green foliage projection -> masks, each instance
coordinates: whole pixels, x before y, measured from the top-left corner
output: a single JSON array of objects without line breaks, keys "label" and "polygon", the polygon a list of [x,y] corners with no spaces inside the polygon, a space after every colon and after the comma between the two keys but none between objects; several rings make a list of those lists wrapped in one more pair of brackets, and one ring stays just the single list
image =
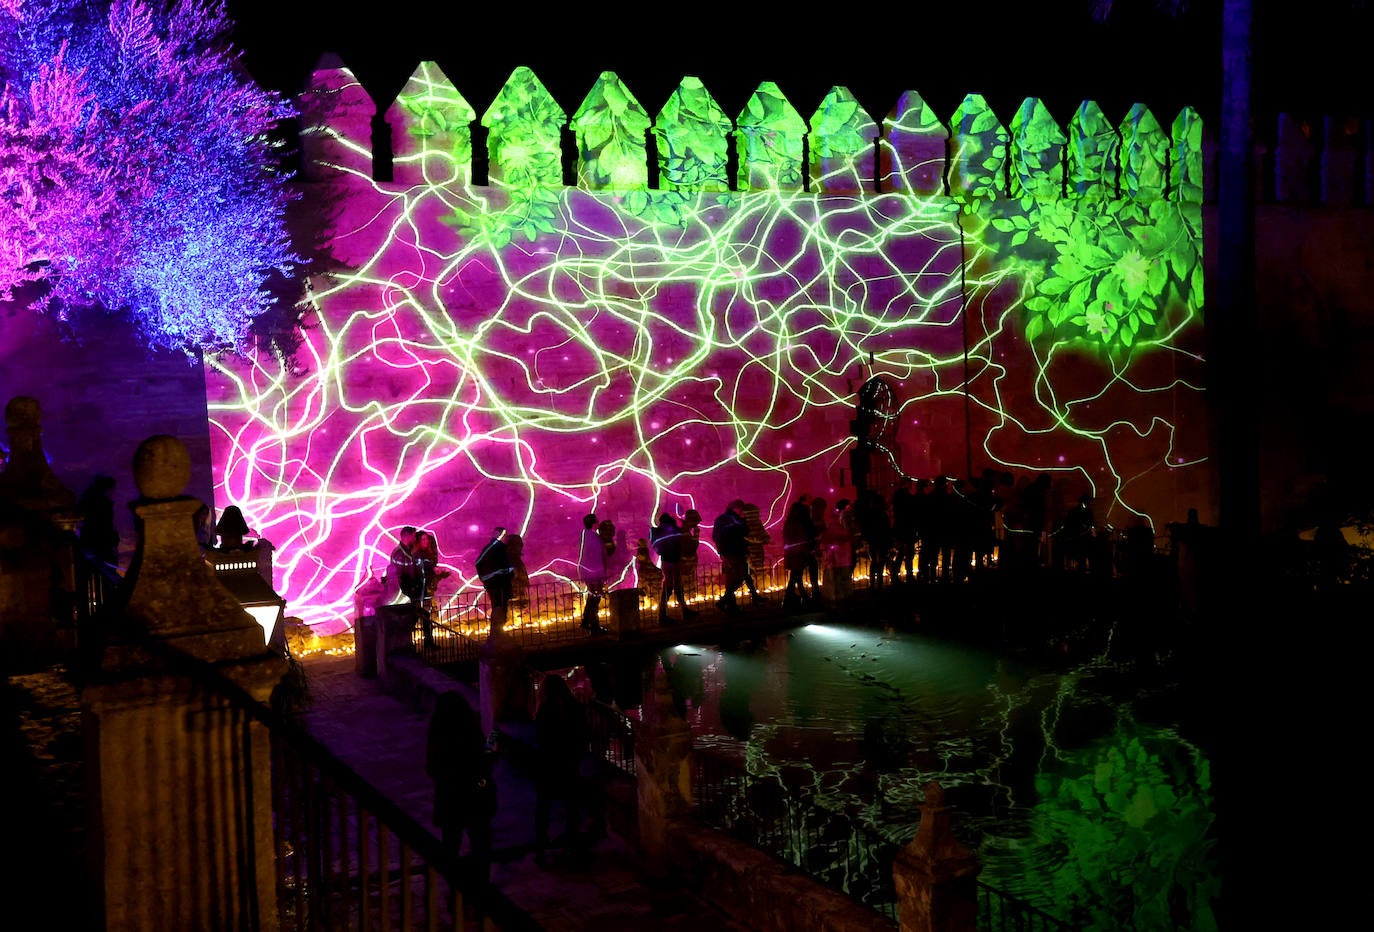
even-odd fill
[{"label": "green foliage projection", "polygon": [[602,74],[575,114],[571,124],[577,137],[580,154],[578,176],[579,185],[588,189],[623,191],[648,188],[648,174],[646,131],[650,125],[648,114],[614,72],[607,71]]},{"label": "green foliage projection", "polygon": [[1184,928],[1205,932],[1218,928],[1211,904],[1219,893],[1220,879],[1213,863],[1212,825],[1214,821],[1210,767],[1206,757],[1172,733],[1143,726],[1122,726],[1112,735],[1083,750],[1064,753],[1058,765],[1042,770],[1035,781],[1040,800],[1033,815],[1032,832],[1043,849],[1060,850],[1064,856],[1048,858],[1027,850],[1027,880],[1045,889],[1053,902],[1071,905],[1073,927],[1085,930],[1152,930]]},{"label": "green foliage projection", "polygon": [[[981,95],[970,94],[955,112],[949,179],[956,209],[985,221],[964,226],[1025,271],[1024,332],[1026,340],[1084,344],[1119,355],[1172,338],[1201,307],[1201,121],[1191,109],[1179,114],[1171,141],[1147,108],[1133,106],[1119,133],[1091,100],[1078,107],[1066,136],[1038,98],[1024,101],[1007,132]],[[698,78],[685,77],[651,125],[658,143],[659,189],[649,188],[645,132],[651,127],[647,112],[613,72],[603,72],[571,121],[579,142],[579,185],[617,193],[617,209],[650,225],[680,226],[709,206],[738,203],[727,184],[729,120]],[[481,120],[490,132],[491,181],[506,203],[454,201],[449,221],[465,236],[499,249],[518,235],[529,241],[560,230],[558,189],[563,184],[559,137],[564,113],[529,68],[517,68]],[[773,82],[762,82],[738,118],[740,191],[800,189],[806,124]],[[397,101],[422,154],[438,148],[461,164],[471,148],[466,125],[473,111],[436,69],[425,63]],[[878,129],[846,88],[832,88],[812,118],[812,176],[853,168]],[[917,95],[907,94],[900,118],[886,128],[893,140],[904,134],[941,141],[950,134]],[[894,166],[917,183],[921,167]],[[1114,198],[1119,163],[1124,200]],[[863,189],[858,180],[837,182],[840,189]],[[920,187],[939,189],[938,177]]]},{"label": "green foliage projection", "polygon": [[982,95],[971,94],[966,97],[954,114],[953,123],[956,140],[952,148],[950,160],[950,192],[964,202],[964,210],[969,213],[976,209],[971,200],[997,197],[1004,192],[1003,175],[1007,156],[1009,136]]},{"label": "green foliage projection", "polygon": [[489,132],[490,183],[510,196],[508,206],[494,214],[473,214],[456,209],[452,221],[467,235],[485,237],[494,248],[506,245],[517,232],[532,242],[541,233],[555,233],[562,174],[560,129],[567,121],[565,113],[528,66],[516,68],[480,121]]},{"label": "green foliage projection", "polygon": [[1094,101],[1084,101],[1070,121],[1067,166],[1068,194],[1083,199],[1113,197],[1115,193],[1115,177],[1119,138],[1115,128]]},{"label": "green foliage projection", "polygon": [[807,125],[774,82],[762,82],[738,117],[739,166],[737,177],[739,190],[801,189],[803,181],[802,171],[804,138]]},{"label": "green foliage projection", "polygon": [[1131,109],[1122,125],[1122,150],[1121,193],[1123,197],[1141,199],[1162,197],[1165,191],[1167,158],[1170,141],[1150,111],[1141,104],[1136,104]]},{"label": "green foliage projection", "polygon": [[[990,236],[989,243],[1000,250],[1016,250],[1025,257],[1033,294],[1025,300],[1025,336],[1030,342],[1042,338],[1085,342],[1117,353],[1168,338],[1193,319],[1200,306],[1203,275],[1199,252],[1202,240],[1201,215],[1195,206],[1171,202],[1040,200],[1021,198],[1020,211],[992,218],[989,226],[1007,237],[1000,242]],[[1047,255],[1042,265],[1032,257]]]},{"label": "green foliage projection", "polygon": [[852,158],[870,149],[878,133],[878,126],[846,87],[833,87],[825,96],[810,120],[813,157],[826,158]]},{"label": "green foliage projection", "polygon": [[698,78],[686,76],[659,113],[654,127],[659,153],[660,185],[664,190],[728,191],[728,134],[732,123]]},{"label": "green foliage projection", "polygon": [[1058,198],[1063,194],[1063,156],[1066,137],[1040,99],[1028,98],[1011,122],[1011,159],[1010,190],[1013,196],[1021,196]]},{"label": "green foliage projection", "polygon": [[1203,199],[1203,170],[1202,147],[1203,126],[1201,118],[1195,109],[1186,106],[1177,116],[1171,128],[1172,145],[1170,164],[1170,187],[1175,193],[1175,199],[1191,203],[1201,203]]}]

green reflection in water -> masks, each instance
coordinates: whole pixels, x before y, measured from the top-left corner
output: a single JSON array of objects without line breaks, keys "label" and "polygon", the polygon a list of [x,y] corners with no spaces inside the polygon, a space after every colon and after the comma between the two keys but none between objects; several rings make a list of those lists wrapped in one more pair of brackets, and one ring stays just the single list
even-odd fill
[{"label": "green reflection in water", "polygon": [[1220,885],[1213,790],[1207,753],[1184,737],[1176,685],[1159,672],[1105,656],[1055,668],[921,635],[838,626],[815,626],[725,649],[693,647],[676,659],[674,678],[698,747],[737,752],[755,777],[774,777],[814,804],[871,826],[893,841],[906,842],[914,833],[924,784],[939,781],[956,813],[956,832],[981,857],[983,879],[1085,929],[1216,929],[1213,907]]},{"label": "green reflection in water", "polygon": [[1212,871],[1214,809],[1208,758],[1169,730],[1123,722],[1114,733],[1080,750],[1069,752],[1036,775],[1037,801],[1031,814],[1032,847],[1026,848],[1023,863],[1029,883],[1040,887],[1083,928],[1097,930],[1186,928],[1209,931],[1218,927],[1211,908],[1221,881]]}]

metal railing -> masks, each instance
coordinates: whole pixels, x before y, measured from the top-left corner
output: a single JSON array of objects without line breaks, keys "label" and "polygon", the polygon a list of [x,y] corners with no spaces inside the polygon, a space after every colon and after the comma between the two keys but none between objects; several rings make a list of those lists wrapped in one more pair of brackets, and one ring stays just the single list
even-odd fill
[{"label": "metal railing", "polygon": [[434,835],[391,800],[381,794],[300,727],[266,708],[244,701],[252,716],[266,725],[271,736],[273,821],[279,914],[283,928],[300,930],[390,928],[463,929],[465,909],[479,917],[485,930],[533,930],[539,926],[495,888],[467,876]]},{"label": "metal railing", "polygon": [[1025,900],[992,886],[980,880],[977,885],[978,894],[978,929],[982,932],[1069,932],[1075,927],[1034,906]]}]

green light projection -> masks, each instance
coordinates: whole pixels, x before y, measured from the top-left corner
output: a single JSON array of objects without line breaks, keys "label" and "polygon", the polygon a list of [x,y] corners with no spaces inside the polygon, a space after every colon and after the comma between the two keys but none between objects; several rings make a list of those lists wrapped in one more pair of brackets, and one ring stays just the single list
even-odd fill
[{"label": "green light projection", "polygon": [[1111,734],[1087,747],[1063,753],[1036,776],[1037,801],[1032,812],[1031,829],[1042,856],[1023,857],[1029,885],[1039,887],[1082,930],[1186,928],[1206,932],[1219,928],[1213,906],[1221,890],[1214,862],[1214,810],[1209,761],[1202,752],[1170,730],[1124,722]]},{"label": "green light projection", "polygon": [[[864,144],[877,129],[844,89],[834,88],[813,116],[809,191],[801,190],[801,122],[773,84],[762,84],[739,119],[740,182],[758,190],[727,190],[729,121],[697,78],[685,78],[654,120],[660,187],[646,189],[639,155],[647,114],[614,74],[604,73],[572,118],[579,145],[578,188],[563,188],[558,138],[565,114],[529,69],[517,69],[483,116],[491,159],[489,185],[472,185],[466,158],[472,109],[432,64],[423,64],[388,114],[403,125],[394,184],[377,184],[343,157],[328,172],[331,210],[313,215],[336,265],[311,279],[314,319],[297,372],[268,357],[220,359],[208,375],[219,504],[236,503],[277,547],[278,589],[308,623],[345,624],[354,588],[386,560],[394,530],[407,523],[435,528],[458,594],[475,586],[470,559],[495,523],[523,533],[533,576],[571,577],[581,516],[590,509],[617,522],[632,544],[661,510],[697,507],[709,520],[736,494],[758,503],[773,524],[798,493],[843,495],[856,389],[874,372],[898,385],[901,467],[915,475],[964,474],[972,445],[981,464],[1050,472],[1097,495],[1108,519],[1170,520],[1178,514],[1175,472],[1202,460],[1197,312],[1199,205],[1166,200],[1038,197],[1035,151],[1054,135],[1036,115],[1008,134],[975,94],[956,113],[950,195],[915,193],[931,167],[925,156],[905,165],[906,142],[932,130],[923,106],[905,110],[907,136],[888,148],[885,171],[912,180],[904,193],[864,194]],[[1022,176],[1019,199],[995,199],[1010,154]],[[337,88],[355,80],[342,68],[327,77]],[[362,145],[337,129],[346,156]],[[625,582],[634,572],[624,546]]]}]

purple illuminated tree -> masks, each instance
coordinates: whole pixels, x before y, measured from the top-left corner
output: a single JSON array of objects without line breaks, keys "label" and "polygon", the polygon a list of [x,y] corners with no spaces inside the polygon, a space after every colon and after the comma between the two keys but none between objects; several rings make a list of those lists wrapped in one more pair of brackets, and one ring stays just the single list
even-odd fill
[{"label": "purple illuminated tree", "polygon": [[292,113],[286,101],[252,82],[227,38],[231,27],[220,0],[174,0],[170,3],[109,0],[0,0],[0,300],[24,299],[40,312],[56,314],[79,335],[82,322],[94,314],[124,313],[152,346],[195,352],[245,348],[252,340],[252,322],[274,304],[267,286],[272,275],[287,275],[298,262],[285,227],[289,177],[278,170],[273,128]]}]

